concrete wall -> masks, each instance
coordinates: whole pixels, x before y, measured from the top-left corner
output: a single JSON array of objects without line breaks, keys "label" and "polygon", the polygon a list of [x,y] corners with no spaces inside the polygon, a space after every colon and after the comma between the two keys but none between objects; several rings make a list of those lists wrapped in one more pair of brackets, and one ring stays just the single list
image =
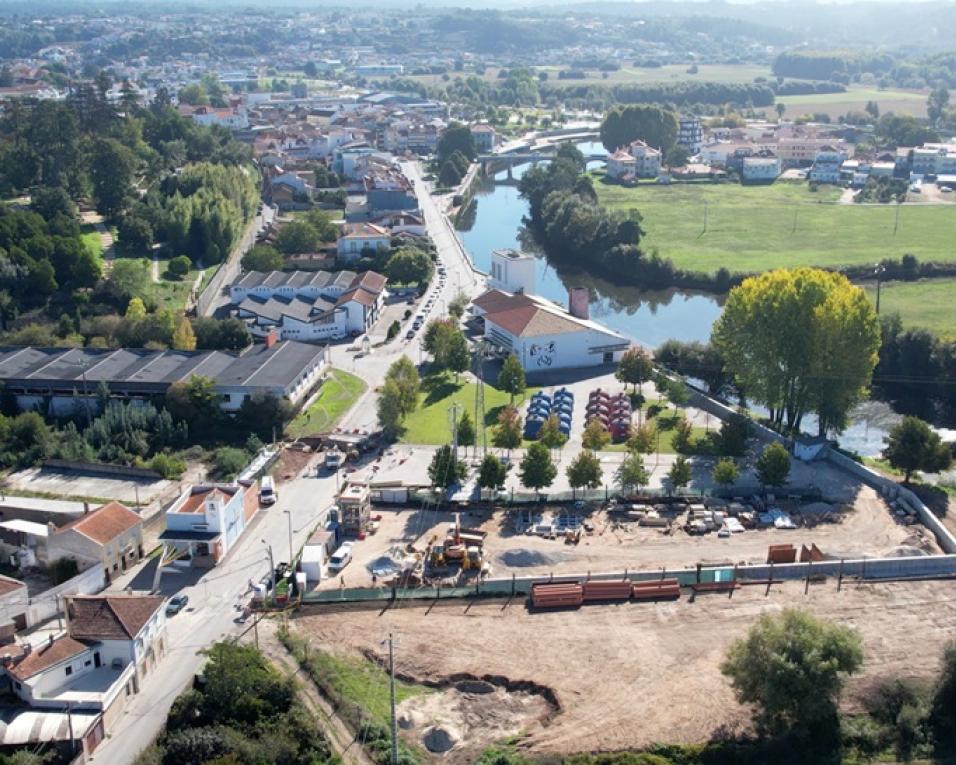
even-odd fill
[{"label": "concrete wall", "polygon": [[30,603],[27,609],[27,624],[31,626],[54,617],[61,609],[64,597],[73,595],[96,594],[103,590],[106,585],[105,570],[99,565],[95,565],[71,579],[45,591],[39,595],[30,599]]}]

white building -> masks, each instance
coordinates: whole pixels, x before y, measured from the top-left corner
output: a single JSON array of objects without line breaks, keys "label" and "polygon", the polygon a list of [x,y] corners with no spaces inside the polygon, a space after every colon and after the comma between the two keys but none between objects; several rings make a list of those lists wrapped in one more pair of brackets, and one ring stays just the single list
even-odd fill
[{"label": "white building", "polygon": [[470,131],[474,142],[475,148],[479,153],[488,153],[493,151],[496,143],[496,130],[490,125],[482,123],[471,126]]},{"label": "white building", "polygon": [[677,144],[684,148],[693,155],[699,153],[703,144],[703,127],[700,119],[693,116],[684,116],[679,119],[679,127],[677,139]]},{"label": "white building", "polygon": [[606,172],[608,177],[619,180],[632,179],[636,176],[636,172],[637,160],[627,152],[621,149],[619,149],[607,157]]},{"label": "white building", "polygon": [[750,182],[771,182],[777,178],[780,173],[780,160],[776,157],[744,157],[742,163],[742,180]]},{"label": "white building", "polygon": [[186,489],[166,511],[166,530],[159,536],[160,540],[176,549],[183,560],[188,560],[191,566],[201,568],[210,568],[220,563],[237,542],[259,508],[255,484],[248,486],[239,483],[205,486],[193,486]]},{"label": "white building", "polygon": [[838,184],[842,178],[843,163],[847,161],[847,156],[845,152],[830,148],[817,152],[813,165],[808,174],[808,178],[811,182],[831,184]]},{"label": "white building", "polygon": [[391,245],[391,234],[386,228],[370,223],[365,222],[361,223],[346,223],[336,243],[336,250],[339,261],[343,263],[355,263],[366,251],[373,252],[380,249],[388,249]]},{"label": "white building", "polygon": [[241,130],[249,127],[249,120],[244,106],[226,107],[198,106],[180,105],[179,110],[181,115],[187,117],[197,124],[208,126],[217,125],[236,130]]},{"label": "white building", "polygon": [[656,178],[660,175],[662,158],[661,152],[659,150],[649,146],[644,142],[640,140],[636,140],[629,145],[629,152],[636,160],[635,172],[637,177],[642,178]]},{"label": "white building", "polygon": [[488,283],[491,288],[513,293],[534,292],[536,272],[536,260],[533,256],[510,249],[499,249],[492,252]]}]

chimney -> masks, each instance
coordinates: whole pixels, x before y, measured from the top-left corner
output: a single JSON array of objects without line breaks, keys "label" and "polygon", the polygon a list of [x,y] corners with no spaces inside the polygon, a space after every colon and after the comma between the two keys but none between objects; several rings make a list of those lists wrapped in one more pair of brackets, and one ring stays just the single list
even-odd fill
[{"label": "chimney", "polygon": [[274,346],[279,340],[278,330],[276,328],[272,328],[265,337],[265,344],[266,348],[270,348]]},{"label": "chimney", "polygon": [[587,287],[573,287],[569,289],[569,313],[573,316],[582,319],[589,319],[589,291]]}]

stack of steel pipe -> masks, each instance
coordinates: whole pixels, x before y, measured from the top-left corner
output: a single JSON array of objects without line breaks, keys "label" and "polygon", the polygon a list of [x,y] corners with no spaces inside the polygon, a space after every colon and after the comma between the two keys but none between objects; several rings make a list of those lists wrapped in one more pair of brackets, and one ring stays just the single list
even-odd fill
[{"label": "stack of steel pipe", "polygon": [[629,599],[631,594],[631,582],[627,579],[617,581],[586,581],[583,586],[583,599],[585,603],[615,601],[625,601]]},{"label": "stack of steel pipe", "polygon": [[678,579],[674,578],[665,578],[667,579],[647,580],[643,580],[632,583],[632,599],[641,601],[645,600],[676,599],[680,597],[680,587]]},{"label": "stack of steel pipe", "polygon": [[563,608],[580,607],[583,602],[583,588],[580,583],[549,583],[533,584],[531,591],[531,603],[536,608]]}]

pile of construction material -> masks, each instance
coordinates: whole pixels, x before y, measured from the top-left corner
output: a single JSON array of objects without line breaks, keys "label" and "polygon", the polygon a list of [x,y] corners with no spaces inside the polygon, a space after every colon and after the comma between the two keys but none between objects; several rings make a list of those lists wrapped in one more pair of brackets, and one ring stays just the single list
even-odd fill
[{"label": "pile of construction material", "polygon": [[632,582],[628,579],[620,580],[588,580],[582,583],[575,581],[537,583],[532,585],[530,603],[534,609],[557,608],[577,608],[584,604],[638,601],[673,600],[680,598],[680,585],[676,578],[661,579]]},{"label": "pile of construction material", "polygon": [[431,543],[427,551],[426,560],[430,570],[461,566],[461,570],[483,571],[485,567],[484,558],[484,543],[487,533],[478,529],[463,528],[460,523],[460,515],[456,513],[454,523],[449,528],[443,544]]}]

